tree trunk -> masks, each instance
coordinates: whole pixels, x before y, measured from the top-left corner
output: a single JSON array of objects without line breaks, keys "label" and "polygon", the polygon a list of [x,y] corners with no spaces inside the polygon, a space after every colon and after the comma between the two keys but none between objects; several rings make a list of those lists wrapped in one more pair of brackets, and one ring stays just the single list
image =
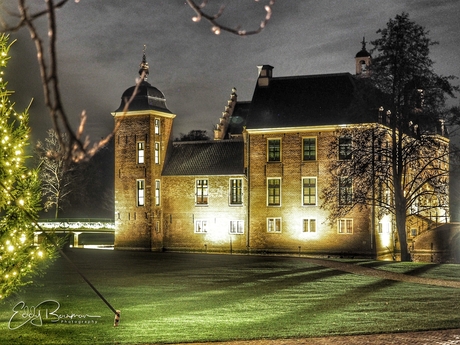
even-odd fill
[{"label": "tree trunk", "polygon": [[58,217],[59,207],[59,200],[60,199],[56,198],[55,209],[55,219],[59,218]]},{"label": "tree trunk", "polygon": [[[403,178],[405,173],[403,161],[403,134],[401,130],[397,130],[396,123],[399,119],[396,115],[393,119],[395,125],[392,127],[392,145],[393,143],[392,152],[393,158],[392,163],[392,167],[394,187],[394,194],[396,225],[401,254],[401,261],[411,261],[407,246],[406,223],[406,209],[407,201],[404,192]],[[399,114],[399,110],[396,108],[396,114]],[[398,99],[399,103],[400,104],[402,100]],[[402,128],[402,124],[398,127]]]},{"label": "tree trunk", "polygon": [[406,223],[406,215],[405,210],[402,206],[401,208],[396,208],[396,226],[400,245],[401,257],[401,261],[411,261],[410,253],[409,253],[407,244]]}]

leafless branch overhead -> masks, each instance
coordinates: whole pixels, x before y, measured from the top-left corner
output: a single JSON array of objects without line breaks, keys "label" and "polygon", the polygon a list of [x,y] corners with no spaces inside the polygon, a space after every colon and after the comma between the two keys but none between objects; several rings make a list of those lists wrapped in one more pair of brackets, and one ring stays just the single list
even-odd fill
[{"label": "leafless branch overhead", "polygon": [[[65,111],[62,101],[57,64],[58,59],[56,47],[57,33],[56,20],[57,10],[63,7],[70,0],[44,0],[45,8],[35,12],[31,11],[25,0],[18,0],[18,13],[3,12],[14,18],[18,18],[16,23],[9,25],[2,21],[2,31],[7,32],[17,31],[23,27],[27,28],[35,45],[46,107],[48,108],[55,132],[60,139],[66,135],[68,139],[67,143],[61,142],[62,152],[54,154],[64,157],[67,162],[76,162],[89,159],[101,148],[106,145],[115,133],[123,116],[116,122],[114,130],[106,137],[97,142],[91,147],[89,139],[83,137],[86,120],[86,112],[83,110],[80,116],[80,121],[77,131],[73,130],[70,124],[68,115]],[[262,31],[271,17],[273,6],[276,0],[270,0],[265,7],[266,14],[264,19],[256,30],[247,31],[238,27],[232,28],[219,24],[218,20],[224,11],[224,6],[214,15],[208,15],[203,11],[209,0],[205,0],[199,5],[193,0],[186,0],[187,4],[195,11],[196,15],[192,20],[199,21],[204,18],[213,25],[212,29],[215,34],[225,31],[241,36],[253,35]],[[43,17],[47,17],[48,31],[47,39],[39,34],[35,21]],[[125,107],[124,112],[126,112],[144,76],[140,77],[131,99],[125,101]],[[81,0],[73,0],[77,3]]]},{"label": "leafless branch overhead", "polygon": [[[195,11],[196,15],[191,19],[195,22],[199,22],[203,18],[210,22],[212,25],[212,30],[215,34],[219,35],[223,31],[224,31],[241,36],[245,36],[257,34],[261,32],[266,26],[271,17],[272,12],[272,8],[276,0],[270,0],[268,4],[264,8],[266,12],[265,17],[257,29],[249,31],[242,29],[239,27],[234,28],[220,24],[218,20],[224,12],[225,8],[224,6],[221,6],[218,12],[214,15],[210,15],[204,12],[204,10],[208,3],[208,0],[203,0],[201,4],[197,4],[194,0],[186,0],[187,4]],[[259,2],[259,0],[255,0],[253,1]]]}]

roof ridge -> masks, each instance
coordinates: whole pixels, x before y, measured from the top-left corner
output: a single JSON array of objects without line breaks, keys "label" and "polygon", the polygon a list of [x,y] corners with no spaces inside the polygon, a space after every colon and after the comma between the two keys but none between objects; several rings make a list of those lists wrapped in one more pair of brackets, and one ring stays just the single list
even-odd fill
[{"label": "roof ridge", "polygon": [[337,73],[319,74],[306,75],[294,76],[288,76],[272,77],[271,80],[275,80],[292,79],[316,78],[320,77],[322,78],[338,76],[351,76],[353,75],[349,72],[335,72]]}]

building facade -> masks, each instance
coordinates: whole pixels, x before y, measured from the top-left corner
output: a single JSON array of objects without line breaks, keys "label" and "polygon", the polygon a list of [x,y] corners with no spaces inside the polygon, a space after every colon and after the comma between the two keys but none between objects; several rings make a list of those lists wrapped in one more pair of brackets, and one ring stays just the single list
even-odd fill
[{"label": "building facade", "polygon": [[[172,142],[172,128],[175,115],[169,111],[163,94],[144,79],[135,93],[134,86],[124,92],[120,107],[113,113],[118,129],[115,144],[115,249],[204,251],[252,253],[301,253],[317,255],[352,255],[372,257],[394,252],[397,246],[392,218],[379,217],[373,206],[366,205],[332,221],[323,205],[322,189],[331,182],[330,159],[346,159],[351,140],[339,137],[343,128],[363,125],[382,126],[382,109],[378,108],[355,112],[358,81],[369,74],[370,55],[366,52],[364,39],[363,48],[356,56],[356,75],[347,73],[273,78],[273,66],[260,65],[255,90],[251,101],[239,102],[234,88],[215,128],[213,140],[189,142]],[[337,185],[339,198],[345,203],[353,194],[353,183]],[[418,233],[432,226],[427,218],[420,217],[409,223]],[[148,67],[144,55],[140,71],[141,76],[148,76]],[[336,140],[339,147],[337,157],[331,158],[331,144]],[[442,210],[444,216],[436,219],[448,222],[448,215]]]}]

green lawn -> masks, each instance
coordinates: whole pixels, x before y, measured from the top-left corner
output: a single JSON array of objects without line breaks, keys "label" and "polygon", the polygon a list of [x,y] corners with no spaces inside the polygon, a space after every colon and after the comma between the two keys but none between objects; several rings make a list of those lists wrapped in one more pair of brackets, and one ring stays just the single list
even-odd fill
[{"label": "green lawn", "polygon": [[[114,315],[107,306],[69,265],[65,260],[59,259],[53,264],[46,275],[37,279],[34,285],[0,303],[0,344],[142,344],[268,338],[308,337],[339,334],[355,334],[454,328],[460,327],[460,289],[431,286],[383,280],[366,276],[355,275],[311,264],[302,258],[290,257],[128,252],[88,250],[72,250],[67,254],[115,309],[121,309],[121,321],[119,327],[113,328]],[[460,265],[445,265],[364,261],[355,260],[354,263],[392,271],[439,279],[460,280]],[[18,304],[22,301],[31,314],[37,316],[39,308],[42,322],[25,315]],[[55,313],[68,323],[52,322],[56,301],[61,305]],[[43,304],[35,311],[31,308],[46,300],[53,300]],[[81,319],[71,314],[95,316]]]}]

